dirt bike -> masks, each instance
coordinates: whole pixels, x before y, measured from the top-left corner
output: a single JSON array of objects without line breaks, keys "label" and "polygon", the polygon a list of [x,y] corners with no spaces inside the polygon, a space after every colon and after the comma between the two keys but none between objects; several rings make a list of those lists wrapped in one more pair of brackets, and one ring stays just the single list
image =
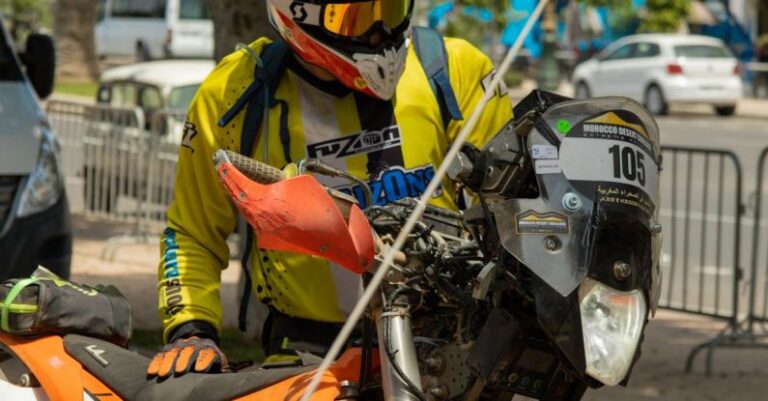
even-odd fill
[{"label": "dirt bike", "polygon": [[[313,401],[347,400],[509,400],[518,395],[545,400],[580,400],[587,388],[626,383],[639,353],[642,334],[650,314],[655,311],[660,283],[658,256],[661,228],[656,222],[660,160],[657,126],[648,113],[635,102],[620,97],[577,102],[536,91],[515,107],[516,120],[507,124],[483,150],[467,145],[448,170],[451,177],[473,193],[475,204],[462,213],[429,206],[404,247],[396,253],[395,262],[363,322],[361,338],[353,341],[324,375]],[[3,400],[299,400],[319,363],[315,355],[299,352],[302,362],[297,366],[260,366],[223,374],[190,374],[160,382],[144,377],[149,359],[111,343],[75,334],[25,339],[0,333],[0,393]],[[214,165],[231,198],[255,230],[261,248],[316,255],[370,278],[417,203],[412,198],[360,210],[355,196],[322,186],[312,174],[301,174],[287,179],[284,172],[232,152],[218,151]],[[341,172],[316,161],[299,164],[299,173],[346,176]],[[366,192],[366,204],[373,205],[370,192]]]}]

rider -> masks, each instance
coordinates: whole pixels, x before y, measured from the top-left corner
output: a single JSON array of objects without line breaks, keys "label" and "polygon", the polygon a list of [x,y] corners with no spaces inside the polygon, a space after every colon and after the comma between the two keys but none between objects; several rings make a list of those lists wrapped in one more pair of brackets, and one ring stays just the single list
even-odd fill
[{"label": "rider", "polygon": [[[306,158],[316,158],[370,182],[375,204],[382,205],[399,199],[421,195],[451,143],[485,93],[495,73],[490,59],[462,39],[445,39],[445,50],[450,90],[434,90],[411,40],[413,0],[351,0],[347,3],[324,0],[266,0],[270,22],[292,51],[266,116],[255,133],[241,133],[248,113],[240,113],[224,125],[220,121],[254,81],[254,71],[269,62],[260,58],[271,42],[263,37],[224,58],[204,82],[189,109],[179,156],[174,201],[168,211],[168,225],[161,242],[163,257],[159,265],[159,308],[167,344],[150,365],[148,374],[163,377],[191,372],[214,372],[226,365],[226,358],[217,346],[222,320],[220,293],[220,272],[227,267],[230,255],[226,240],[236,226],[237,214],[212,165],[212,153],[221,148],[241,152],[277,167]],[[244,259],[253,281],[253,294],[271,310],[261,336],[267,354],[285,354],[301,348],[321,353],[330,345],[346,316],[351,312],[361,291],[360,278],[319,258],[259,249],[254,241]],[[468,141],[482,147],[512,116],[510,101],[504,87],[496,90]],[[431,204],[457,209],[456,191],[451,181],[445,181]],[[320,179],[325,184],[362,198],[362,189],[340,179]],[[255,135],[251,153],[242,148],[242,135]]]}]

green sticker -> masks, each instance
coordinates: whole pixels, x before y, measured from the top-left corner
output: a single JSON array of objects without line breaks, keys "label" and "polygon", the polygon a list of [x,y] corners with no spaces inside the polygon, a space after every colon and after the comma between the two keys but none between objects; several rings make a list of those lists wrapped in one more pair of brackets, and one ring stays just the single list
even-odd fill
[{"label": "green sticker", "polygon": [[556,127],[558,131],[562,134],[566,135],[571,131],[572,127],[569,121],[562,119],[564,120],[559,120]]}]

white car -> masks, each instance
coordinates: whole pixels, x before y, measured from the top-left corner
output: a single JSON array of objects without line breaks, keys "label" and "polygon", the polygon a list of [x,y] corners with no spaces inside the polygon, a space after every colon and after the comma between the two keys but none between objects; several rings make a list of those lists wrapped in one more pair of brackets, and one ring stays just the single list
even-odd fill
[{"label": "white car", "polygon": [[575,98],[582,99],[591,97],[617,95],[630,97],[644,104],[655,115],[667,114],[669,103],[675,102],[712,104],[718,115],[729,116],[734,114],[737,102],[743,97],[743,88],[738,61],[720,39],[696,35],[664,34],[644,34],[628,36],[610,45],[601,53],[577,66],[572,77],[575,87]]},{"label": "white car", "polygon": [[[41,107],[39,99],[47,97],[53,91],[55,55],[53,40],[48,35],[30,34],[26,41],[26,54],[18,53],[2,19],[0,19],[0,281],[12,278],[27,277],[41,264],[63,277],[69,277],[72,252],[72,233],[69,208],[60,156],[60,143]],[[12,399],[13,387],[0,371],[0,389],[1,399]]]},{"label": "white car", "polygon": [[208,0],[99,0],[97,21],[94,31],[96,54],[102,57],[111,56],[134,56],[137,61],[145,61],[162,58],[213,58],[214,42],[213,23],[208,14]]},{"label": "white car", "polygon": [[[211,60],[162,60],[128,65],[112,68],[102,73],[97,98],[98,103],[115,107],[128,108],[139,107],[143,112],[148,126],[156,122],[152,115],[156,112],[161,111],[165,113],[170,112],[185,113],[198,88],[205,78],[215,67],[215,62]],[[182,133],[180,127],[183,121],[167,121],[162,133],[169,132],[173,134],[167,137],[168,142],[180,143]]]}]

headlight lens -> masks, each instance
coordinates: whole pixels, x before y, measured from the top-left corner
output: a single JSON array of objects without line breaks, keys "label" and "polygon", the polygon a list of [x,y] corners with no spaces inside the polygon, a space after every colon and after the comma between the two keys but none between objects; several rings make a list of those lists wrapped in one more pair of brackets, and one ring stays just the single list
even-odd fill
[{"label": "headlight lens", "polygon": [[645,322],[647,307],[643,294],[637,290],[630,292],[620,292],[607,287],[592,279],[587,279],[579,289],[581,317],[585,351],[587,374],[605,384],[611,386],[619,384],[625,377],[632,363]]},{"label": "headlight lens", "polygon": [[57,160],[52,140],[45,138],[42,142],[38,163],[35,169],[30,175],[21,198],[20,206],[18,212],[18,217],[25,217],[42,211],[52,206],[58,201],[62,194],[63,185],[59,174]]}]

